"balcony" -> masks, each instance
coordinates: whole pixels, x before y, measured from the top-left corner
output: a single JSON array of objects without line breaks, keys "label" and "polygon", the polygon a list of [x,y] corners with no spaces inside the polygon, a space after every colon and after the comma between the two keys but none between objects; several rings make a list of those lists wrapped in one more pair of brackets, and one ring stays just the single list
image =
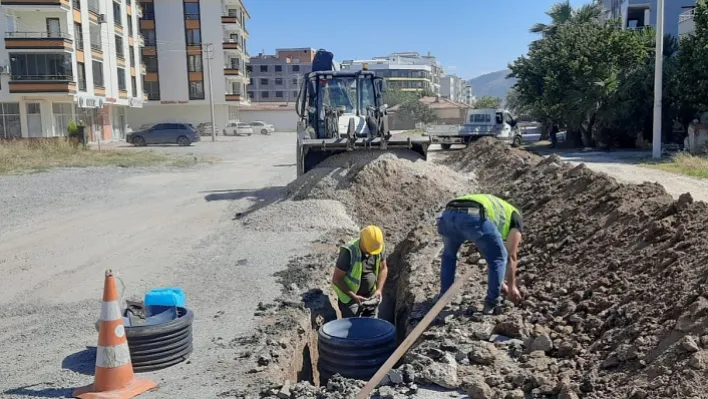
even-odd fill
[{"label": "balcony", "polygon": [[222,45],[224,50],[241,50],[242,48],[241,44],[239,43],[238,39],[223,38],[223,43]]},{"label": "balcony", "polygon": [[238,66],[227,64],[225,65],[224,66],[224,75],[227,76],[242,76],[243,74],[241,70]]},{"label": "balcony", "polygon": [[97,1],[89,1],[88,4],[88,8],[89,12],[95,14],[96,16],[100,14],[100,10],[99,5]]},{"label": "balcony", "polygon": [[19,50],[34,50],[38,49],[49,50],[59,50],[72,51],[73,48],[72,41],[68,33],[54,32],[6,32],[5,39],[5,45],[6,49]]},{"label": "balcony", "polygon": [[695,31],[695,19],[694,21],[695,14],[695,10],[691,9],[684,12],[679,15],[679,19],[678,32],[680,37],[691,34]]},{"label": "balcony", "polygon": [[72,0],[43,0],[39,1],[35,0],[0,0],[0,5],[10,7],[26,8],[30,8],[33,10],[31,11],[44,9],[46,10],[58,7],[69,11],[72,7]]},{"label": "balcony", "polygon": [[136,8],[136,14],[138,18],[142,18],[143,16],[143,10],[141,6],[136,4],[135,10]]},{"label": "balcony", "polygon": [[243,99],[243,95],[239,93],[225,93],[225,99],[226,101],[237,102],[241,102]]},{"label": "balcony", "polygon": [[81,10],[81,4],[80,0],[72,0],[72,4],[73,8],[77,10]]},{"label": "balcony", "polygon": [[73,80],[73,77],[68,75],[11,75],[9,85],[9,89],[10,93],[65,93],[67,94],[76,92],[76,84]]},{"label": "balcony", "polygon": [[222,24],[239,24],[238,18],[236,16],[228,15],[222,15],[221,20],[222,20]]},{"label": "balcony", "polygon": [[137,38],[137,43],[139,47],[145,47],[145,43],[144,38],[142,35],[138,35]]}]

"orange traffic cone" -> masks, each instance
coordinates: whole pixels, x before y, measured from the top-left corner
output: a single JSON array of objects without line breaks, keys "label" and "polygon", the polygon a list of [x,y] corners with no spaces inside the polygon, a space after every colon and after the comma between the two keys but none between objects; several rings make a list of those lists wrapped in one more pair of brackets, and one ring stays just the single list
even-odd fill
[{"label": "orange traffic cone", "polygon": [[115,280],[112,270],[106,270],[102,306],[101,310],[94,383],[85,387],[79,388],[72,394],[73,397],[83,399],[127,399],[132,398],[157,387],[155,382],[145,379],[139,379],[135,378],[131,363],[130,354],[119,304]]}]

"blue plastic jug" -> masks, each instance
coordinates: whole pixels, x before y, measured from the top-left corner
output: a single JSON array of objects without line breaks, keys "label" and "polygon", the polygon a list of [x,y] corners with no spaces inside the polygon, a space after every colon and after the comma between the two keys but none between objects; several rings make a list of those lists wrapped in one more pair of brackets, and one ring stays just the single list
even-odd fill
[{"label": "blue plastic jug", "polygon": [[145,296],[144,300],[144,304],[147,310],[148,315],[155,315],[164,312],[166,308],[175,307],[185,307],[185,295],[182,289],[178,287],[166,287],[162,288],[151,289]]}]

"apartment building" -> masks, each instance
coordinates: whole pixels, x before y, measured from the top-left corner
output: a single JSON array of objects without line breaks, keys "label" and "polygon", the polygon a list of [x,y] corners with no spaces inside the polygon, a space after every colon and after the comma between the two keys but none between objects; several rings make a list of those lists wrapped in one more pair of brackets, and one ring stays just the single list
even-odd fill
[{"label": "apartment building", "polygon": [[461,102],[463,102],[468,104],[472,104],[476,101],[476,97],[474,95],[472,86],[467,83],[466,82],[463,92],[463,98]]},{"label": "apartment building", "polygon": [[459,77],[455,75],[446,75],[441,78],[440,82],[440,93],[441,97],[449,99],[458,102],[464,102],[464,92],[467,85],[466,81]]},{"label": "apartment building", "polygon": [[72,121],[86,125],[90,140],[119,140],[125,137],[127,124],[126,113],[128,108],[140,108],[143,102],[140,56],[142,39],[137,32],[137,21],[142,11],[134,0],[1,0],[0,7],[5,14],[0,25],[4,35],[4,47],[0,52],[0,138],[55,137],[67,135],[67,126]]},{"label": "apartment building", "polygon": [[231,120],[238,120],[239,107],[249,104],[246,88],[249,75],[247,70],[248,58],[246,47],[248,36],[246,24],[251,17],[241,0],[141,0],[143,15],[139,22],[141,34],[146,38],[142,56],[147,68],[144,83],[148,100],[142,109],[131,110],[129,117],[132,123],[139,125],[164,121],[180,121],[194,123],[211,122],[209,79],[213,88],[213,99],[217,129],[221,129]]},{"label": "apartment building", "polygon": [[366,60],[348,60],[341,63],[342,70],[361,70],[365,65],[377,75],[386,79],[388,85],[405,91],[428,91],[439,95],[441,92],[441,79],[443,75],[443,69],[437,61],[436,58],[429,53],[425,56],[420,56],[418,53],[410,52],[404,53],[396,53],[383,57],[376,57]]},{"label": "apartment building", "polygon": [[[622,26],[630,29],[640,29],[647,26],[656,26],[657,12],[657,0],[603,0],[602,3],[605,10],[603,15],[603,19],[622,19]],[[665,33],[678,37],[680,33],[679,29],[680,15],[695,8],[695,0],[666,0],[664,8],[664,29]]]},{"label": "apartment building", "polygon": [[297,98],[300,82],[306,74],[312,71],[312,64],[316,51],[312,48],[289,48],[287,49],[276,49],[275,55],[266,55],[262,53],[250,58],[251,69],[252,69],[248,91],[249,98],[254,102],[294,102]]}]

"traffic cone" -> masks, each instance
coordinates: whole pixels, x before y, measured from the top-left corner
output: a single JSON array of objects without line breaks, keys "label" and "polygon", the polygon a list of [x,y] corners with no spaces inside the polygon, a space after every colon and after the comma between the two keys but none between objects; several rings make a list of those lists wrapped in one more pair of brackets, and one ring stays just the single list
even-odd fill
[{"label": "traffic cone", "polygon": [[95,370],[95,379],[93,384],[80,388],[73,392],[72,397],[83,399],[127,399],[132,398],[157,387],[155,382],[145,379],[136,379],[131,364],[130,354],[119,304],[115,278],[111,270],[106,271],[100,321]]}]

